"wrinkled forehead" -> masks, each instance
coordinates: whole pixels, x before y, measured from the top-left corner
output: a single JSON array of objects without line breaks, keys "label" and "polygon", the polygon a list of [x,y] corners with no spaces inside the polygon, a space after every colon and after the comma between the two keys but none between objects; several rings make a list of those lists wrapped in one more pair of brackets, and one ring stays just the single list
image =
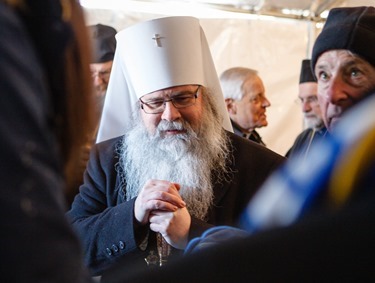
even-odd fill
[{"label": "wrinkled forehead", "polygon": [[320,69],[325,68],[334,69],[338,68],[354,66],[356,65],[366,67],[364,66],[370,67],[374,67],[370,63],[360,56],[348,50],[342,49],[335,49],[326,51],[320,55],[317,61],[315,68],[315,72]]}]

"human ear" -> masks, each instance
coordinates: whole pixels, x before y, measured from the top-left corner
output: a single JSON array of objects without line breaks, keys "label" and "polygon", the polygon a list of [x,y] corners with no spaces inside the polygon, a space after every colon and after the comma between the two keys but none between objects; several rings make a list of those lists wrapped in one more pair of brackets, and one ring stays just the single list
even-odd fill
[{"label": "human ear", "polygon": [[236,105],[234,100],[230,98],[226,98],[228,99],[225,99],[226,106],[229,113],[230,114],[231,114],[235,115],[236,113]]}]

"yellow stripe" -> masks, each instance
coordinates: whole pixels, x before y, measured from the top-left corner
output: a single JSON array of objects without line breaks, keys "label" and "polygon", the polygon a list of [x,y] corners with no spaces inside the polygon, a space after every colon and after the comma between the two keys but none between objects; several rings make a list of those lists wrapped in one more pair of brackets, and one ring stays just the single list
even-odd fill
[{"label": "yellow stripe", "polygon": [[355,185],[360,179],[363,173],[367,170],[369,165],[375,160],[375,127],[358,140],[358,142],[348,149],[348,152],[343,154],[342,158],[339,158],[331,176],[328,193],[330,198],[336,207],[339,207],[345,203],[351,195],[355,189]]}]

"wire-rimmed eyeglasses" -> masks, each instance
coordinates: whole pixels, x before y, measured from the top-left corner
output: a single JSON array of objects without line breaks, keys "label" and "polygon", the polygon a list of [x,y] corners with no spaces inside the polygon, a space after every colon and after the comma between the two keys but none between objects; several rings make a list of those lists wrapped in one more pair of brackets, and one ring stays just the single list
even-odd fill
[{"label": "wire-rimmed eyeglasses", "polygon": [[194,92],[186,91],[179,93],[175,95],[172,94],[171,97],[164,99],[153,99],[146,101],[144,101],[140,98],[139,100],[141,104],[141,107],[145,113],[150,114],[158,114],[164,112],[165,108],[167,102],[171,102],[175,108],[179,109],[188,107],[194,105],[198,96],[198,92],[201,86],[198,86],[197,90]]},{"label": "wire-rimmed eyeglasses", "polygon": [[106,69],[108,70],[100,71],[96,71],[92,70],[91,73],[92,78],[95,79],[95,77],[98,77],[103,80],[108,81],[110,76],[111,70],[112,69]]}]

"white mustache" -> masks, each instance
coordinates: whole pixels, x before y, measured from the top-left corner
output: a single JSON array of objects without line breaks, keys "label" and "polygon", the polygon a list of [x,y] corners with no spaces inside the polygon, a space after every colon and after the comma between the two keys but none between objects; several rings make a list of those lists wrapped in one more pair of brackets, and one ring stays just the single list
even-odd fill
[{"label": "white mustache", "polygon": [[157,128],[158,131],[162,131],[179,130],[184,130],[186,129],[182,122],[173,121],[171,122],[163,120],[161,120]]}]

